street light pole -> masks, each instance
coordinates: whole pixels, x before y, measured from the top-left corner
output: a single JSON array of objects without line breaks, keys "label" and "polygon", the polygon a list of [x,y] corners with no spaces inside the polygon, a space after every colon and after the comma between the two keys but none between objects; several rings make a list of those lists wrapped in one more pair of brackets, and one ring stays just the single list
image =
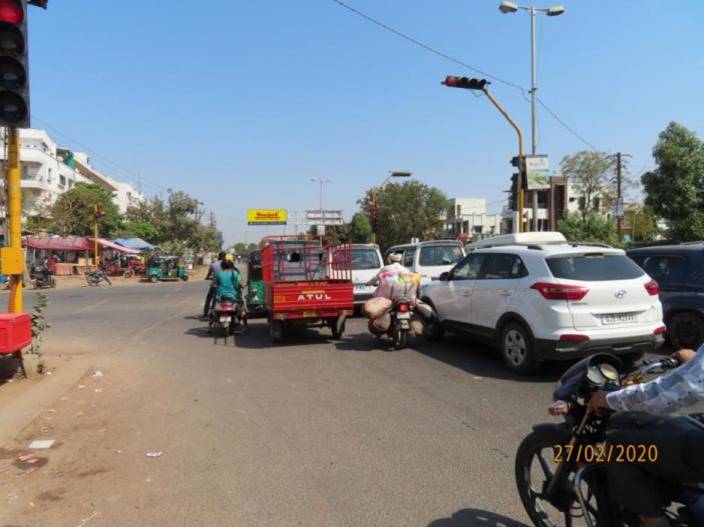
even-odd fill
[{"label": "street light pole", "polygon": [[329,179],[324,179],[319,177],[317,178],[311,178],[312,182],[321,184],[320,185],[319,213],[320,215],[321,224],[323,227],[323,232],[325,229],[325,225],[323,207],[323,201],[324,185],[333,182]]},{"label": "street light pole", "polygon": [[413,176],[411,171],[390,171],[388,176],[383,180],[381,184],[371,189],[371,213],[372,235],[372,243],[377,243],[377,220],[378,206],[377,195],[378,191],[385,187],[388,182],[393,178],[405,178]]},{"label": "street light pole", "polygon": [[536,105],[537,89],[537,77],[536,54],[536,18],[537,10],[534,6],[530,7],[531,31],[531,132],[532,136],[531,143],[531,150],[533,155],[537,155],[537,109]]}]

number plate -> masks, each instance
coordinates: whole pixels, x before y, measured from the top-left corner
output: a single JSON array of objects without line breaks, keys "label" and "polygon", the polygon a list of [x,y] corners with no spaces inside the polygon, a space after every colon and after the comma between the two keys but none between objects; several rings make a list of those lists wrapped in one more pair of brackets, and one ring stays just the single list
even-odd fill
[{"label": "number plate", "polygon": [[637,323],[637,317],[635,313],[614,313],[612,314],[607,314],[601,315],[602,325],[613,325],[622,324]]},{"label": "number plate", "polygon": [[376,287],[363,284],[358,284],[353,287],[354,293],[360,294],[365,293],[373,293]]},{"label": "number plate", "polygon": [[411,314],[407,312],[405,313],[397,313],[397,318],[400,320],[407,320],[411,318]]},{"label": "number plate", "polygon": [[303,317],[308,318],[313,318],[318,316],[318,312],[313,310],[308,310],[310,311],[304,311],[303,313]]},{"label": "number plate", "polygon": [[231,317],[220,317],[220,322],[223,323],[230,323],[231,319]]}]

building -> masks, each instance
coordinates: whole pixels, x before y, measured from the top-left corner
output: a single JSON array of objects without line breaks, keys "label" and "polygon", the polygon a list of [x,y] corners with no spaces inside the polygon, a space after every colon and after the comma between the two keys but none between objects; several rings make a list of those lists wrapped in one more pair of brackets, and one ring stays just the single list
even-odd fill
[{"label": "building", "polygon": [[[129,183],[120,182],[102,174],[91,166],[88,155],[80,153],[74,153],[67,149],[59,148],[46,131],[37,129],[21,129],[20,135],[21,183],[23,202],[23,211],[26,216],[45,216],[49,208],[61,194],[72,188],[80,182],[97,184],[112,194],[113,199],[123,213],[130,204],[147,198]],[[5,150],[0,148],[0,160],[5,160]],[[0,210],[0,217],[5,217],[4,205]],[[1,179],[0,185],[4,185],[4,178]]]},{"label": "building", "polygon": [[[569,213],[578,212],[584,207],[584,200],[569,182],[566,177],[556,175],[549,178],[550,188],[542,190],[525,192],[524,215],[524,230],[553,231],[557,230],[557,222]],[[513,210],[512,198],[509,198],[509,203],[503,208],[502,213],[503,222],[501,232],[506,233],[517,232],[518,211]],[[593,201],[596,208],[600,208],[600,201],[598,197]],[[537,230],[533,220],[534,216],[534,208],[537,213]],[[537,207],[534,207],[534,195],[537,197]]]},{"label": "building", "polygon": [[468,240],[501,234],[502,214],[486,212],[486,198],[469,197],[469,198],[454,198],[449,200],[449,206],[445,220],[446,226],[446,233],[449,237]]}]

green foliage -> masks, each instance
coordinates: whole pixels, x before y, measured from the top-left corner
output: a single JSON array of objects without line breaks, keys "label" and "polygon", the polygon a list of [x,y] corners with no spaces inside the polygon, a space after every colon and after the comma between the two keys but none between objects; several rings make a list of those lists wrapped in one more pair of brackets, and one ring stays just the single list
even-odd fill
[{"label": "green foliage", "polygon": [[704,240],[704,144],[694,133],[678,123],[672,122],[660,135],[659,139],[652,152],[658,168],[643,175],[642,181],[646,195],[646,203],[656,214],[669,222],[670,226],[669,237],[675,241]]},{"label": "green foliage", "polygon": [[171,248],[181,248],[185,250],[203,249],[211,251],[219,250],[220,246],[217,228],[214,217],[210,218],[208,224],[203,224],[200,220],[199,202],[182,191],[174,191],[169,188],[167,200],[163,200],[158,196],[129,208],[126,215],[128,222],[135,223],[150,224],[157,232],[157,237],[149,241],[163,247],[166,243]]},{"label": "green foliage", "polygon": [[570,241],[577,241],[605,243],[611,245],[618,245],[619,243],[615,222],[604,217],[594,212],[589,212],[583,215],[574,213],[570,214],[564,219],[558,221],[557,230],[563,234]]},{"label": "green foliage", "polygon": [[363,213],[356,213],[351,220],[349,227],[349,240],[353,243],[370,243],[372,239],[372,227],[367,215]]},{"label": "green foliage", "polygon": [[31,351],[36,354],[41,355],[41,347],[43,340],[43,335],[45,331],[51,327],[46,320],[44,312],[49,302],[49,298],[47,294],[39,291],[36,295],[35,303],[31,317],[32,329],[32,342]]},{"label": "green foliage", "polygon": [[245,244],[240,242],[235,244],[230,248],[234,250],[236,255],[241,256],[245,256],[254,251],[258,249],[258,245],[254,243]]},{"label": "green foliage", "polygon": [[[376,190],[377,214],[377,242],[385,248],[397,244],[410,242],[411,238],[416,237],[425,240],[435,239],[442,236],[444,223],[443,218],[446,212],[448,204],[446,196],[437,188],[428,186],[418,181],[413,180],[400,184],[390,184],[381,189]],[[364,212],[371,217],[373,189],[368,191],[365,197],[359,202]]]},{"label": "green foliage", "polygon": [[[581,211],[584,218],[590,213],[598,211],[597,197],[600,201],[600,205],[610,206],[615,200],[616,194],[615,172],[616,166],[616,157],[603,152],[591,151],[579,151],[563,158],[560,164],[562,175],[569,178],[576,192],[584,198],[584,205]],[[628,178],[625,170],[622,170],[622,190],[632,185],[632,181]]]},{"label": "green foliage", "polygon": [[629,235],[634,241],[641,242],[650,242],[655,241],[660,232],[657,226],[657,219],[652,209],[647,207],[630,208],[625,211],[625,223],[629,228],[622,234]]},{"label": "green foliage", "polygon": [[99,233],[100,237],[110,237],[120,229],[122,222],[118,208],[112,200],[110,193],[95,184],[77,183],[74,187],[61,195],[51,208],[51,216],[53,220],[53,230],[63,236],[73,235],[82,236],[94,236],[94,208],[96,204],[99,210],[106,215],[98,220]]},{"label": "green foliage", "polygon": [[122,228],[118,233],[118,237],[125,238],[135,237],[140,238],[150,243],[154,243],[160,239],[160,232],[158,228],[150,223],[145,221],[138,220],[136,221],[129,221],[125,222]]}]

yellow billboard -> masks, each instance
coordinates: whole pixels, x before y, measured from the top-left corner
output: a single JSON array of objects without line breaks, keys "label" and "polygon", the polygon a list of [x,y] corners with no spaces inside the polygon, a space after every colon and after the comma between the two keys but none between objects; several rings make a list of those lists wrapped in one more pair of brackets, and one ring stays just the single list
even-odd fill
[{"label": "yellow billboard", "polygon": [[251,209],[247,211],[248,225],[287,225],[287,210],[283,209]]}]

